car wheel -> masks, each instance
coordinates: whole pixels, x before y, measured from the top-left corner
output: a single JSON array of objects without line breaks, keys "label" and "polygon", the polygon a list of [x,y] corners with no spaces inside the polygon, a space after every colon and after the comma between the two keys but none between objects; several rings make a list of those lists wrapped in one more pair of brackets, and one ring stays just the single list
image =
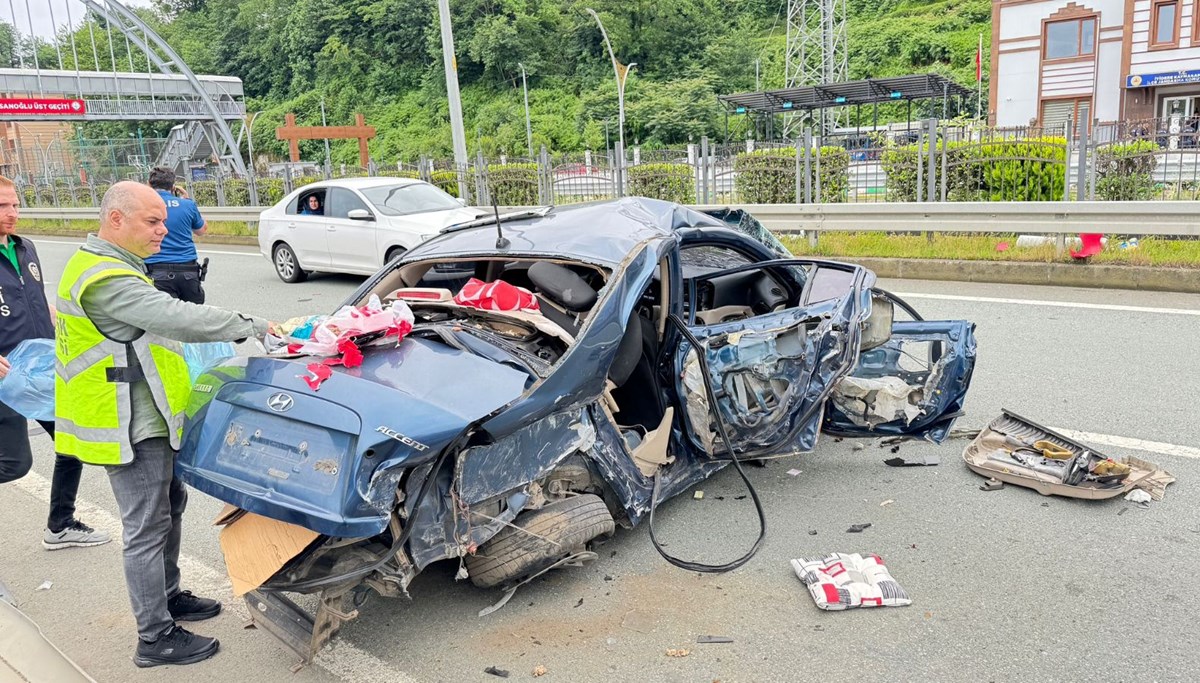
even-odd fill
[{"label": "car wheel", "polygon": [[603,535],[611,535],[615,528],[614,520],[604,501],[598,496],[585,494],[553,502],[540,509],[520,513],[510,526],[505,527],[465,560],[470,578],[476,586],[487,588],[516,580],[545,568],[561,559],[584,549],[587,542]]},{"label": "car wheel", "polygon": [[384,263],[385,265],[391,262],[406,252],[406,250],[402,247],[393,247],[387,251]]},{"label": "car wheel", "polygon": [[289,283],[296,283],[304,281],[309,274],[301,268],[292,248],[285,243],[280,243],[273,249],[273,263],[277,274],[282,281]]}]

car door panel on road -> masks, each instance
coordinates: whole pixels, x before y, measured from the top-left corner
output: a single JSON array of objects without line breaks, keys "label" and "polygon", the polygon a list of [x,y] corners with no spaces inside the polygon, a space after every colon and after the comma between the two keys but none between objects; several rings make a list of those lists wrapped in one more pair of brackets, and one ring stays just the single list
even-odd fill
[{"label": "car door panel on road", "polygon": [[[334,269],[373,273],[383,264],[383,256],[377,244],[377,224],[375,214],[358,194],[350,189],[334,187],[328,190],[326,207],[328,251],[331,265]],[[351,218],[350,212],[355,211],[366,211],[371,219]]]}]

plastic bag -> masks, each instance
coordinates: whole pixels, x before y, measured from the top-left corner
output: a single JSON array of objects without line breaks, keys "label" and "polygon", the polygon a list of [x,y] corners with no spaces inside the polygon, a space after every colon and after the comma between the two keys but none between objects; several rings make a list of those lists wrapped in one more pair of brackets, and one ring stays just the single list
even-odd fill
[{"label": "plastic bag", "polygon": [[209,342],[207,343],[183,343],[183,355],[188,367],[190,380],[194,385],[200,375],[224,361],[237,355],[234,345],[229,342]]},{"label": "plastic bag", "polygon": [[55,342],[51,339],[31,339],[21,342],[7,357],[11,367],[6,377],[0,381],[0,400],[18,413],[29,419],[44,421],[54,421],[55,373]]}]

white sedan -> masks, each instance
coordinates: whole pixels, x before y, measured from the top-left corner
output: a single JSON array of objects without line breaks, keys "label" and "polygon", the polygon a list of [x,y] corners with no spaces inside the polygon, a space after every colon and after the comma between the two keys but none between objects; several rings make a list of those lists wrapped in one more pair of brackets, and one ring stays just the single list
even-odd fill
[{"label": "white sedan", "polygon": [[435,235],[443,228],[478,218],[486,212],[467,207],[457,199],[431,184],[415,179],[372,177],[317,182],[300,188],[261,213],[258,233],[261,252],[273,263],[276,273],[284,282],[302,282],[310,272],[337,272],[370,275],[404,252]]}]

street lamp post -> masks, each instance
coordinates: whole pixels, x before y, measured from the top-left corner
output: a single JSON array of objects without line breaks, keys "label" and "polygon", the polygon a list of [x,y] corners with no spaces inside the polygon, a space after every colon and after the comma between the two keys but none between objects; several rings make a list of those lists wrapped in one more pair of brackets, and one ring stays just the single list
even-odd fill
[{"label": "street lamp post", "polygon": [[534,156],[532,141],[531,125],[529,107],[526,72],[522,63],[518,63],[519,68],[521,69],[524,98],[525,117],[527,137],[528,155],[530,160],[533,160]]},{"label": "street lamp post", "polygon": [[623,172],[625,148],[624,141],[624,123],[625,119],[624,106],[624,92],[625,82],[629,72],[635,67],[637,63],[633,63],[626,67],[622,67],[615,57],[611,44],[601,20],[597,13],[591,8],[586,8],[587,12],[594,18],[600,29],[613,66],[617,85],[618,97],[618,154],[619,162],[617,166],[618,176],[617,181],[618,195],[623,194]]},{"label": "street lamp post", "polygon": [[449,0],[438,0],[439,20],[450,117],[453,147],[456,167],[459,177],[460,197],[467,198],[467,187],[464,174],[468,162],[465,141],[465,132],[463,122],[452,29],[449,5]]}]

